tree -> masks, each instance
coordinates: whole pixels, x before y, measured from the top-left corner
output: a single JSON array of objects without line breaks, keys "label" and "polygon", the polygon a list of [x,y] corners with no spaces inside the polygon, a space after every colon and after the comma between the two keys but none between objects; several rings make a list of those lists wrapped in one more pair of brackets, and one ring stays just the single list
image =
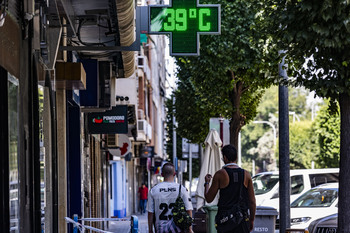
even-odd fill
[{"label": "tree", "polygon": [[[179,130],[185,134],[188,139],[194,139],[193,134],[203,135],[203,132],[208,132],[208,118],[221,116],[230,120],[230,143],[236,146],[238,145],[238,135],[242,127],[254,118],[256,114],[256,109],[262,95],[262,89],[269,87],[275,79],[266,73],[273,66],[277,72],[276,58],[278,54],[261,29],[262,20],[259,16],[261,1],[257,0],[243,0],[231,1],[219,0],[211,3],[221,3],[221,36],[205,36],[201,37],[200,57],[184,57],[176,59],[179,68],[178,75],[180,83],[185,82],[184,86],[180,86],[175,94],[176,98],[176,114]],[[193,122],[192,114],[199,114],[205,123]],[[193,98],[185,97],[187,88],[193,90]],[[193,112],[188,108],[193,106]],[[185,98],[185,102],[179,102]],[[188,114],[187,118],[182,116]]]},{"label": "tree", "polygon": [[[168,155],[167,161],[173,162],[173,132],[174,126],[173,122],[174,108],[173,101],[174,95],[170,98],[166,99],[166,102],[165,102],[167,110],[166,121],[166,129],[167,135],[165,143],[166,143],[166,151]],[[180,159],[185,159],[182,155],[182,139],[181,132],[178,132],[178,128],[176,128],[177,133],[176,136],[176,150],[177,158]],[[192,159],[192,175],[193,177],[197,177],[199,176],[200,168],[200,158],[198,159]],[[184,180],[188,180],[189,176],[189,172],[183,174],[183,176]]]},{"label": "tree", "polygon": [[[183,81],[178,82],[177,89],[175,93],[176,99],[175,107],[176,111],[176,119],[178,123],[177,131],[179,135],[189,140],[193,143],[203,143],[208,133],[209,129],[208,124],[210,116],[209,112],[205,110],[206,105],[202,102],[200,96],[197,94],[194,86],[190,79],[183,78]],[[183,69],[179,71],[178,76],[182,77],[183,73],[187,71]],[[215,111],[212,116],[215,116]]]},{"label": "tree", "polygon": [[[289,110],[297,115],[297,117],[292,117],[295,115],[290,115],[290,168],[311,168],[311,161],[314,160],[319,153],[319,147],[318,142],[310,121],[311,117],[311,108],[307,106],[307,100],[310,96],[310,92],[304,88],[297,88],[289,87]],[[276,162],[278,154],[278,149],[272,144],[273,140],[273,131],[270,125],[264,124],[250,124],[242,130],[242,156],[246,162],[250,158],[255,160],[258,171],[263,171],[265,169],[269,171],[275,169]],[[254,121],[267,121],[273,124],[278,132],[278,120],[277,116],[278,112],[278,86],[273,86],[266,90],[258,107],[258,113]]]},{"label": "tree", "polygon": [[318,166],[323,168],[330,167],[330,168],[339,166],[340,141],[340,118],[339,113],[333,113],[333,114],[329,111],[327,106],[323,106],[320,110],[316,118],[313,131],[315,132],[318,137],[318,141],[319,145],[320,153],[316,161]]},{"label": "tree", "polygon": [[319,152],[319,148],[317,142],[317,135],[313,132],[312,127],[312,121],[297,121],[292,123],[290,129],[290,169],[310,169],[312,161],[315,161]]},{"label": "tree", "polygon": [[350,232],[350,225],[348,221],[350,217],[350,210],[348,207],[350,204],[350,187],[348,184],[350,156],[350,71],[348,66],[350,63],[350,0],[300,0],[296,1],[290,0],[267,0],[263,14],[270,31],[270,35],[274,36],[276,42],[279,48],[284,51],[289,73],[294,77],[293,82],[297,85],[302,85],[310,89],[315,91],[318,96],[331,98],[332,110],[336,109],[335,101],[339,100],[341,125],[340,151],[339,209],[338,220],[338,232]]}]

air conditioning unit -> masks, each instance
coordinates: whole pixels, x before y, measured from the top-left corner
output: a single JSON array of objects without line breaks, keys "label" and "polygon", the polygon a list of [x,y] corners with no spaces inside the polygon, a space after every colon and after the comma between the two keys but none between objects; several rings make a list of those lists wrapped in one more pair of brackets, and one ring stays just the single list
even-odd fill
[{"label": "air conditioning unit", "polygon": [[145,118],[144,111],[142,109],[138,109],[138,119],[140,120],[144,120]]},{"label": "air conditioning unit", "polygon": [[144,69],[146,61],[147,58],[144,56],[138,56],[137,60],[138,62],[137,63],[137,67],[141,69]]},{"label": "air conditioning unit", "polygon": [[138,56],[138,68],[143,70],[144,73],[148,81],[149,80],[151,79],[151,71],[148,65],[148,60],[146,56]]},{"label": "air conditioning unit", "polygon": [[118,138],[116,134],[108,134],[107,137],[106,143],[107,147],[117,147],[118,143]]},{"label": "air conditioning unit", "polygon": [[146,138],[147,130],[147,126],[148,124],[146,120],[138,120],[137,123],[137,133],[138,131],[137,137],[137,141],[146,141],[147,137]]}]

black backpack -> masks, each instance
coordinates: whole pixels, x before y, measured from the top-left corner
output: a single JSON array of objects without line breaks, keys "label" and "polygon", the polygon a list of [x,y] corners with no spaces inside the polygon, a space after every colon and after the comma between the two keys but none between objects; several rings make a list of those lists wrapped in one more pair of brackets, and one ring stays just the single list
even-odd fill
[{"label": "black backpack", "polygon": [[182,230],[187,229],[192,225],[193,221],[192,217],[186,212],[185,204],[184,203],[180,195],[181,195],[181,185],[180,183],[179,193],[177,198],[172,209],[173,219],[175,224]]}]

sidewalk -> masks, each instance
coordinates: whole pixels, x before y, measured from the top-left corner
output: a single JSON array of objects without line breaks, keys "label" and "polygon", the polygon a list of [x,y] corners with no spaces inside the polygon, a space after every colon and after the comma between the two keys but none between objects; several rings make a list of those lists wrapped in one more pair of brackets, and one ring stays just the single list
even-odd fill
[{"label": "sidewalk", "polygon": [[[123,233],[127,233],[130,232],[130,221],[121,221],[115,222],[111,221],[109,224],[109,228],[105,230],[107,230],[113,232]],[[135,214],[138,218],[138,232],[141,233],[148,233],[148,226],[147,213],[142,215],[140,214]],[[126,217],[129,218],[130,218],[130,216]]]}]

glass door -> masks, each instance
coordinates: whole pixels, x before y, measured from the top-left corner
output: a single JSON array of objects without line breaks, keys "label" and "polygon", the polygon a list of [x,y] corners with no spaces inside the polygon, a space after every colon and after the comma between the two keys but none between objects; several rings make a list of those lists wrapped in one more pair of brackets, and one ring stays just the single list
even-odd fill
[{"label": "glass door", "polygon": [[10,226],[10,232],[15,233],[19,232],[18,228],[19,222],[19,199],[18,182],[19,178],[18,173],[18,109],[17,105],[18,97],[18,80],[10,74],[8,76],[8,122],[9,136],[8,140],[9,146],[9,188]]}]

